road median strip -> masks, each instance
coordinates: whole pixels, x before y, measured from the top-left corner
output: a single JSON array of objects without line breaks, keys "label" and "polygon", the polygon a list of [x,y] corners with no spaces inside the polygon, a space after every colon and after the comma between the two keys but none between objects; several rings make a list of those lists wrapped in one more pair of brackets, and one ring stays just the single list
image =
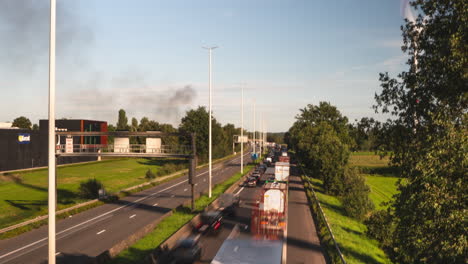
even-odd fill
[{"label": "road median strip", "polygon": [[198,213],[208,208],[210,209],[219,207],[217,199],[219,195],[226,192],[233,193],[242,179],[244,175],[248,173],[252,169],[254,165],[249,165],[244,168],[243,176],[238,173],[221,183],[216,185],[213,189],[212,198],[208,198],[206,194],[201,196],[196,194],[197,199],[195,203],[196,207],[195,213],[187,207],[191,200],[187,200],[184,204],[169,212],[165,216],[158,219],[157,223],[143,228],[147,232],[140,232],[140,238],[135,240],[135,236],[127,240],[134,240],[133,243],[125,243],[129,246],[125,250],[119,248],[122,252],[117,255],[117,251],[113,247],[105,256],[98,260],[99,264],[105,257],[111,263],[139,263],[156,261],[159,252],[156,248],[168,247],[173,245],[177,240],[191,230],[189,227],[193,221],[197,221]]}]

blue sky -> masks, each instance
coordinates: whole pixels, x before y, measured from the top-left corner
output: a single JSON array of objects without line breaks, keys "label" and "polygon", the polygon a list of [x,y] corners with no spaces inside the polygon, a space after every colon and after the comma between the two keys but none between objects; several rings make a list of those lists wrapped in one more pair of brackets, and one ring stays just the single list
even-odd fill
[{"label": "blue sky", "polygon": [[[300,0],[201,1],[57,0],[60,6],[57,62],[57,117],[96,119],[115,123],[119,108],[126,109],[128,117],[145,117],[177,125],[186,110],[201,105],[208,105],[208,52],[201,47],[212,44],[220,47],[213,52],[213,111],[216,118],[224,124],[228,122],[240,125],[240,82],[245,84],[245,123],[247,130],[252,128],[252,102],[255,97],[258,120],[263,116],[269,131],[286,131],[292,124],[299,108],[322,101],[329,101],[351,120],[367,116],[382,120],[387,118],[371,110],[374,94],[380,90],[378,73],[388,71],[394,75],[406,68],[406,57],[401,51],[400,0]],[[35,123],[38,119],[47,118],[48,61],[47,8],[48,0],[3,0],[11,11],[0,13],[0,41],[0,90],[2,101],[0,108],[0,121],[10,121],[21,115],[27,116]],[[21,2],[33,5],[34,14],[22,10]]]}]

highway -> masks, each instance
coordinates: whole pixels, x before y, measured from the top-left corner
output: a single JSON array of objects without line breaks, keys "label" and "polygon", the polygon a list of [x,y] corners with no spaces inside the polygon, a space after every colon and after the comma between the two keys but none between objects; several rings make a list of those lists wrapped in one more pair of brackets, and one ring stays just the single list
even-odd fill
[{"label": "highway", "polygon": [[[57,222],[57,263],[85,263],[134,233],[138,230],[184,202],[190,199],[190,186],[187,182],[187,175],[181,177],[162,184],[138,193],[133,194],[113,203],[109,203],[83,212]],[[47,259],[47,226],[41,227],[13,238],[0,241],[0,264],[10,263],[14,264],[39,263],[45,263]],[[232,159],[213,166],[213,184],[221,182],[240,170],[240,157],[238,156]],[[208,187],[208,172],[206,168],[197,170],[196,177],[196,192],[206,191]],[[250,154],[246,153],[244,162],[248,163]]]},{"label": "highway", "polygon": [[291,175],[289,179],[288,224],[287,247],[287,264],[304,264],[308,263],[319,264],[327,264],[324,250],[320,244],[320,240],[318,236],[313,218],[311,214],[310,209],[301,178],[298,175],[296,166],[291,166]]},{"label": "highway", "polygon": [[[291,175],[289,179],[288,220],[288,228],[286,240],[286,264],[305,264],[311,263],[315,264],[330,263],[327,259],[323,248],[321,247],[319,238],[315,228],[315,224],[309,208],[308,202],[302,182],[294,166],[292,166]],[[250,238],[251,210],[259,198],[260,189],[266,175],[262,175],[260,184],[255,188],[240,187],[234,192],[240,195],[240,204],[236,211],[236,216],[225,218],[221,231],[216,235],[206,235],[200,237],[199,242],[202,248],[202,255],[200,261],[196,262],[198,264],[206,264],[211,262],[224,241],[231,233],[236,224],[240,226],[240,237],[245,238]]]}]

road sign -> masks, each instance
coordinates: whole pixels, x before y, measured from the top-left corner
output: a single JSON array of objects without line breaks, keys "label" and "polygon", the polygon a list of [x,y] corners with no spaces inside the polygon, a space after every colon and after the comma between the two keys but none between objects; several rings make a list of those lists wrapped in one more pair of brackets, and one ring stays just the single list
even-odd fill
[{"label": "road sign", "polygon": [[73,138],[71,137],[67,137],[66,140],[65,149],[65,153],[73,153]]}]

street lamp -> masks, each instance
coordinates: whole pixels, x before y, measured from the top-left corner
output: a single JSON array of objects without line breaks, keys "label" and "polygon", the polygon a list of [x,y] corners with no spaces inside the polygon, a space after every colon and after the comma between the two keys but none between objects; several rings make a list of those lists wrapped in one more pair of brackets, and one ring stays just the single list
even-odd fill
[{"label": "street lamp", "polygon": [[56,169],[55,148],[55,73],[55,55],[56,33],[55,29],[56,25],[56,0],[50,0],[50,25],[49,74],[49,91],[48,136],[48,264],[55,264],[56,260],[56,218],[55,214],[56,208],[56,174],[55,167]]},{"label": "street lamp", "polygon": [[205,49],[209,50],[209,180],[208,195],[211,199],[212,193],[212,50],[217,48],[217,46],[212,46],[214,47],[202,47]]},{"label": "street lamp", "polygon": [[244,163],[243,158],[243,146],[244,142],[243,133],[244,128],[243,127],[243,105],[244,89],[242,85],[241,88],[241,141],[241,175],[243,172],[243,167]]}]

